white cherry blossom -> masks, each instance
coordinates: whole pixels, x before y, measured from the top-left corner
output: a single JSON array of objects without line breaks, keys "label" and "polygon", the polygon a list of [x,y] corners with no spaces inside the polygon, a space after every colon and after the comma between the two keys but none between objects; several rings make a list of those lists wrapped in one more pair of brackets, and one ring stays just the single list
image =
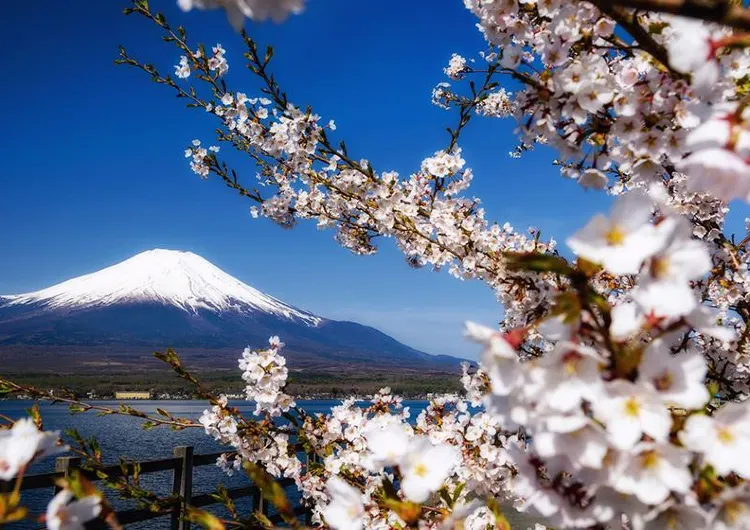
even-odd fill
[{"label": "white cherry blossom", "polygon": [[691,475],[687,467],[691,459],[689,452],[667,443],[661,444],[644,443],[635,446],[625,459],[621,469],[616,472],[613,487],[622,493],[632,494],[644,504],[657,505],[665,501],[672,491],[685,494],[689,491],[692,480]]},{"label": "white cherry blossom", "polygon": [[538,361],[538,366],[531,369],[530,376],[538,381],[538,385],[544,389],[544,402],[549,408],[562,412],[569,412],[580,406],[583,400],[593,402],[602,394],[603,388],[600,371],[606,361],[603,357],[591,348],[569,342],[561,341],[556,344],[554,349]]},{"label": "white cherry blossom", "polygon": [[333,476],[327,481],[326,488],[331,499],[323,511],[323,516],[327,525],[336,530],[358,530],[362,528],[365,514],[365,509],[362,498],[361,492],[351,486],[345,481],[337,476]]},{"label": "white cherry blossom", "polygon": [[520,383],[521,371],[516,350],[501,333],[486,327],[469,322],[466,322],[466,336],[483,345],[484,349],[482,353],[483,363],[488,369],[493,393],[500,396],[509,395],[516,387]]},{"label": "white cherry blossom", "polygon": [[663,441],[667,438],[672,422],[670,414],[661,397],[655,390],[620,379],[605,384],[606,393],[600,399],[593,403],[595,417],[604,422],[612,445],[621,450],[628,450],[634,447],[644,433],[657,441]]},{"label": "white cherry blossom", "polygon": [[31,418],[22,418],[15,422],[10,429],[0,430],[0,480],[11,480],[34,459],[60,452],[67,450],[63,446],[58,446],[59,432],[41,432]]},{"label": "white cherry blossom", "polygon": [[429,440],[420,437],[412,440],[406,455],[399,461],[399,467],[403,475],[401,486],[403,492],[407,499],[416,502],[423,502],[427,500],[430,494],[438,490],[453,471],[460,458],[456,448],[445,444],[434,445]]},{"label": "white cherry blossom", "polygon": [[407,452],[409,448],[410,439],[403,425],[392,423],[382,428],[376,426],[367,430],[365,433],[368,448],[372,453],[373,464],[380,467],[392,466],[397,465]]},{"label": "white cherry blossom", "polygon": [[701,94],[709,92],[719,79],[720,72],[719,64],[716,54],[716,48],[710,30],[701,22],[681,17],[671,17],[669,21],[674,36],[669,42],[668,48],[670,65],[678,71],[688,74],[692,74],[692,84]]},{"label": "white cherry blossom", "polygon": [[583,228],[566,241],[575,254],[590,261],[601,264],[609,271],[615,274],[634,274],[638,272],[644,260],[652,256],[663,243],[663,238],[651,223],[652,209],[652,202],[643,194],[633,192],[619,198],[614,205],[610,219],[599,213]]},{"label": "white cherry blossom", "polygon": [[750,477],[750,461],[746,456],[750,450],[750,418],[746,404],[730,403],[721,408],[711,417],[700,414],[691,415],[686,421],[684,428],[679,435],[680,441],[689,449],[703,454],[706,462],[714,467],[716,473],[723,476],[733,471],[743,477]]},{"label": "white cherry blossom", "polygon": [[711,260],[705,244],[692,238],[692,230],[688,222],[679,218],[668,218],[659,224],[658,230],[666,233],[664,247],[650,258],[640,285],[634,290],[633,297],[645,313],[670,318],[683,316],[690,313],[698,304],[695,294],[690,286],[689,281],[699,279],[707,274],[711,269]]},{"label": "white cherry blossom", "polygon": [[709,515],[709,525],[712,530],[729,530],[750,528],[750,493],[746,484],[726,491],[721,494],[718,500],[716,508]]},{"label": "white cherry blossom", "polygon": [[699,507],[692,505],[680,505],[673,502],[669,502],[664,505],[657,507],[645,514],[640,514],[633,519],[633,527],[637,530],[661,530],[665,529],[674,530],[700,530],[706,528],[707,522],[707,514]]},{"label": "white cherry blossom", "polygon": [[662,340],[657,340],[647,348],[640,363],[638,381],[653,386],[667,404],[688,409],[701,409],[708,401],[710,397],[705,381],[707,367],[705,359],[694,350],[673,355],[668,344]]},{"label": "white cherry blossom", "polygon": [[601,468],[609,447],[602,429],[588,418],[582,415],[546,418],[544,429],[533,436],[533,446],[536,453],[543,458],[547,459],[558,456],[563,456],[572,464],[574,469],[579,469],[583,467],[597,469]]},{"label": "white cherry blossom", "polygon": [[46,525],[49,530],[83,530],[85,523],[96,518],[101,511],[101,499],[96,496],[89,496],[74,500],[73,494],[68,490],[61,490],[50,502],[47,507],[46,516]]}]

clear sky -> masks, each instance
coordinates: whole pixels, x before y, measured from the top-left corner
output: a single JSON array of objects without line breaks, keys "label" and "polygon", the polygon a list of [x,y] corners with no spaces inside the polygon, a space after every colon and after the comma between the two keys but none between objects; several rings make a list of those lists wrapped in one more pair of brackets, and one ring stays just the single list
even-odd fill
[{"label": "clear sky", "polygon": [[[182,151],[194,137],[210,143],[215,124],[201,111],[186,108],[166,89],[150,82],[138,71],[113,64],[119,45],[170,72],[179,55],[144,19],[121,16],[126,0],[60,2],[41,0],[33,2],[3,2],[0,11],[2,131],[0,185],[0,293],[9,294],[39,289],[75,276],[94,271],[151,248],[190,249],[253,286],[294,305],[331,318],[352,320],[372,325],[423,351],[473,357],[476,349],[461,338],[462,323],[466,318],[493,325],[503,312],[490,289],[479,282],[461,282],[444,273],[410,269],[395,246],[385,241],[378,256],[356,257],[332,242],[332,231],[319,232],[309,223],[287,232],[267,220],[252,220],[248,204],[215,181],[204,182],[190,171]],[[484,43],[472,17],[459,0],[381,0],[374,2],[310,0],[306,12],[282,24],[247,24],[258,43],[275,45],[274,72],[294,103],[311,106],[326,120],[334,118],[352,156],[370,159],[378,170],[413,171],[424,157],[446,145],[445,126],[455,123],[455,115],[430,105],[430,95],[453,51],[474,58]],[[551,152],[539,151],[517,161],[507,156],[514,145],[513,122],[477,118],[461,141],[467,163],[475,170],[473,193],[481,197],[491,219],[507,221],[520,230],[534,224],[559,241],[584,223],[593,212],[607,208],[608,199],[560,177]],[[179,12],[175,0],[152,0],[151,5],[162,10],[173,25],[184,24],[190,35],[210,45],[220,41],[228,51],[230,85],[251,95],[254,82],[241,63],[242,43],[220,12]],[[252,178],[253,166],[239,166]]]}]

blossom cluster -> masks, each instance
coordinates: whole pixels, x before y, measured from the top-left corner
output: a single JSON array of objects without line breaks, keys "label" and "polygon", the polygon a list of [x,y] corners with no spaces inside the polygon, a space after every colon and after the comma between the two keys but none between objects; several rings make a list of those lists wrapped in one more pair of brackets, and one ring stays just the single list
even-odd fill
[{"label": "blossom cluster", "polygon": [[[193,170],[204,178],[212,174],[257,204],[250,212],[288,227],[305,218],[334,231],[337,243],[358,254],[373,254],[377,237],[390,237],[413,266],[447,270],[457,278],[485,281],[505,310],[498,330],[468,325],[468,336],[484,346],[480,367],[463,369],[464,396],[436,396],[416,419],[385,391],[364,407],[349,399],[328,414],[300,415],[299,436],[318,464],[296,460],[290,430],[249,433],[241,423],[224,425],[231,411],[220,403],[208,412],[207,431],[238,449],[240,457],[273,466],[267,454],[284,454],[295,462],[290,471],[317,521],[336,528],[462,525],[466,528],[503,526],[499,503],[507,503],[558,528],[747,528],[750,509],[749,470],[741,455],[750,445],[750,423],[746,399],[750,392],[750,235],[736,239],[725,227],[731,199],[750,201],[747,97],[750,60],[746,36],[719,24],[619,6],[617,2],[541,0],[465,0],[489,46],[476,60],[453,55],[444,71],[448,78],[433,90],[433,103],[460,114],[447,146],[422,159],[407,176],[375,167],[332,140],[334,128],[312,111],[293,105],[267,70],[271,52],[261,56],[252,40],[246,39],[250,69],[263,82],[263,98],[230,90],[210,64],[186,61],[208,81],[208,93],[190,101],[217,117],[222,127],[218,137],[258,163],[257,182],[245,186],[218,156],[190,148]],[[597,215],[566,241],[575,258],[560,257],[555,240],[488,220],[479,200],[467,193],[476,176],[467,165],[459,137],[475,115],[515,121],[520,141],[510,154],[517,159],[538,145],[555,150],[561,174],[587,189],[617,196],[610,215]],[[290,399],[283,401],[286,366],[272,353],[253,357],[247,396],[261,398],[260,413],[292,412]],[[259,368],[267,356],[277,378]],[[441,455],[427,463],[419,459],[422,453]],[[192,94],[173,82],[180,95]],[[504,75],[513,85],[499,86]]]},{"label": "blossom cluster", "polygon": [[288,372],[285,358],[279,354],[284,345],[277,336],[269,338],[269,349],[254,351],[247,348],[243,351],[242,357],[239,361],[239,366],[243,373],[242,378],[247,384],[245,391],[248,400],[254,401],[256,405],[256,414],[267,413],[273,416],[277,416],[295,406],[293,398],[282,391],[287,382]]},{"label": "blossom cluster", "polygon": [[201,141],[196,139],[192,142],[192,146],[184,151],[185,158],[192,158],[190,164],[191,170],[204,179],[208,177],[209,173],[209,167],[205,160],[209,154],[209,150],[212,152],[218,152],[219,148],[212,145],[208,150],[201,146]]}]

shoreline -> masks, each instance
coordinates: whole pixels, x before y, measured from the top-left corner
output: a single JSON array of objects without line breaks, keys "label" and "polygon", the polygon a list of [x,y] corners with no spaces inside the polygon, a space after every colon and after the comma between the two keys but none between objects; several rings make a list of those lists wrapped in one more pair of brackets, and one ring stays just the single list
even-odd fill
[{"label": "shoreline", "polygon": [[[191,396],[180,396],[168,397],[160,396],[145,398],[125,398],[119,399],[113,396],[109,397],[108,396],[88,398],[84,397],[75,398],[79,401],[86,402],[134,402],[173,401],[206,401],[205,399]],[[374,396],[370,395],[355,395],[357,394],[344,397],[331,395],[314,395],[294,396],[295,401],[342,401],[346,399],[354,398],[357,401],[371,401]],[[40,399],[30,396],[20,395],[12,397],[0,397],[0,402],[5,401],[52,401],[56,397],[50,394],[48,398]],[[436,394],[424,394],[426,395],[408,396],[399,396],[405,401],[428,401]],[[227,394],[227,398],[231,401],[243,401],[252,402],[247,400],[243,396],[231,395]]]}]

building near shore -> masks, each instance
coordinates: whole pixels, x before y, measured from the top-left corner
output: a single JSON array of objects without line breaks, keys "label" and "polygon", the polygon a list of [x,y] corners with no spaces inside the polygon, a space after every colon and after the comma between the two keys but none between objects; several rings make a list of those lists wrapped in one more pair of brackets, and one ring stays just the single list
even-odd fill
[{"label": "building near shore", "polygon": [[150,392],[146,391],[124,391],[122,392],[115,392],[115,399],[121,399],[125,400],[134,399],[150,399]]}]

